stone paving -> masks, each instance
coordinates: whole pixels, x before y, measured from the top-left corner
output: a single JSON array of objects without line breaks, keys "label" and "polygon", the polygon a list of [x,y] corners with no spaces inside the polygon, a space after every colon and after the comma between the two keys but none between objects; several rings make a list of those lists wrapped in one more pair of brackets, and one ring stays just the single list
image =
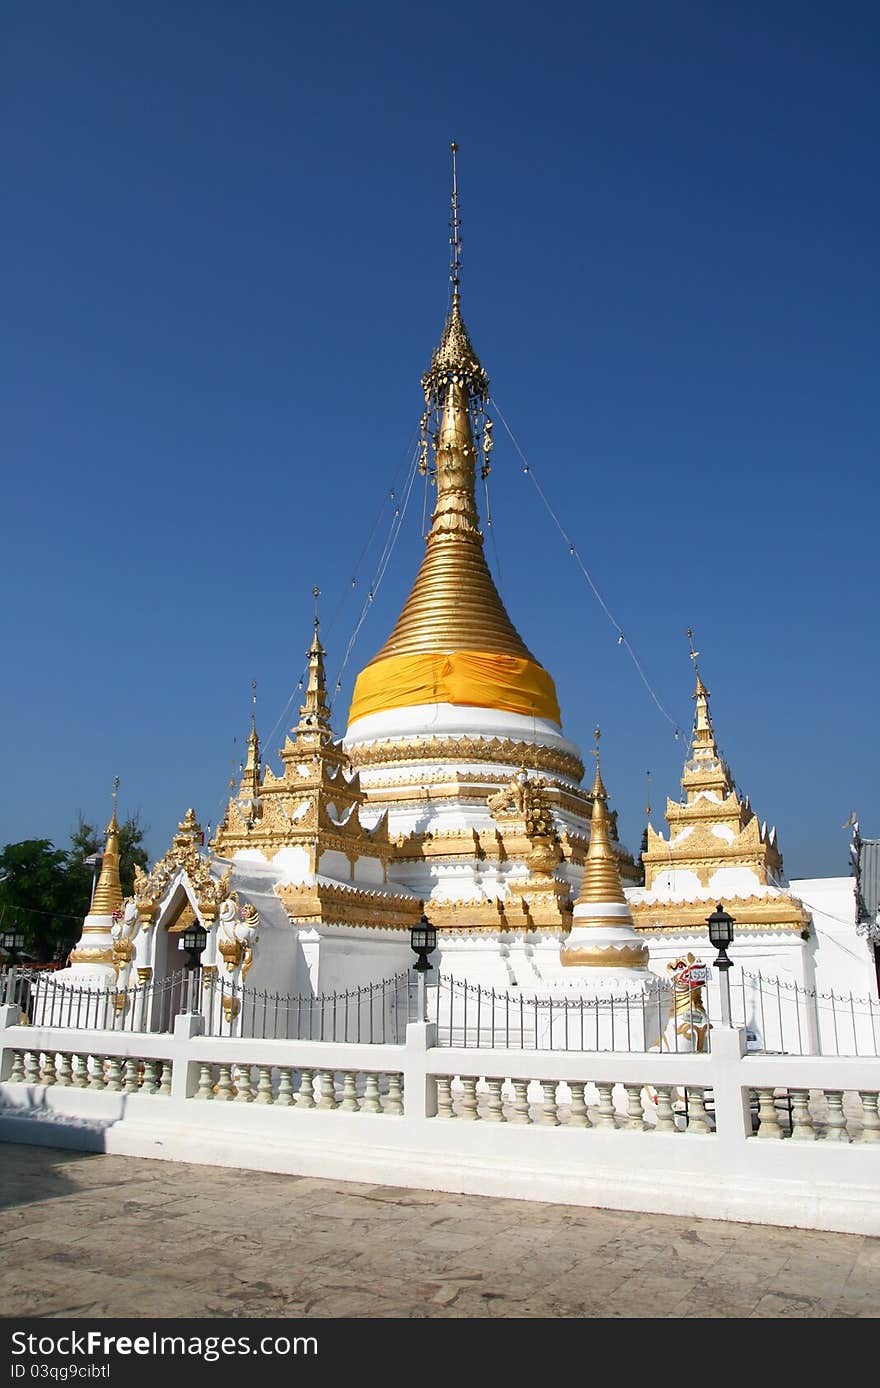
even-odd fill
[{"label": "stone paving", "polygon": [[880,1239],[429,1192],[14,1145],[0,1145],[0,1192],[4,1255],[0,1268],[0,1302],[5,1317],[196,1316],[218,1317],[875,1317],[880,1307]]}]

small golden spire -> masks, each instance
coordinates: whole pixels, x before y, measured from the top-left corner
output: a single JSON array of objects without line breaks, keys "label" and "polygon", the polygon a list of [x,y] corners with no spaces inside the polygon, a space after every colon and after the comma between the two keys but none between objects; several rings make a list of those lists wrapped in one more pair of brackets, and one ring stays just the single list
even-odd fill
[{"label": "small golden spire", "polygon": [[597,726],[594,730],[595,747],[590,751],[596,762],[596,770],[593,785],[587,797],[595,803],[597,799],[601,799],[607,804],[607,793],[601,776],[599,744],[601,736],[601,729]]},{"label": "small golden spire", "polygon": [[117,815],[117,805],[119,780],[118,776],[114,779],[112,815],[106,830],[106,838],[101,871],[88,914],[95,916],[111,916],[115,910],[121,909],[123,901],[119,875],[119,829]]},{"label": "small golden spire", "polygon": [[583,880],[576,904],[626,904],[616,856],[611,846],[607,808],[607,793],[600,772],[598,743],[601,733],[596,728],[596,743],[593,754],[596,759],[596,773],[592,789],[589,794],[592,804],[590,839]]},{"label": "small golden spire", "polygon": [[317,733],[323,737],[331,735],[330,710],[327,703],[326,676],[324,659],[325,651],[320,639],[317,609],[317,599],[321,593],[317,587],[312,590],[316,603],[313,635],[308,653],[309,661],[307,682],[304,702],[300,709],[300,720],[295,732],[300,739]]},{"label": "small golden spire", "polygon": [[697,671],[693,698],[696,702],[696,706],[692,747],[692,758],[698,761],[717,760],[719,756],[714,733],[709,706],[710,693]]},{"label": "small golden spire", "polygon": [[248,799],[253,807],[258,801],[260,790],[261,769],[259,737],[256,726],[257,680],[252,680],[252,724],[248,740],[246,761],[243,771],[239,799]]}]

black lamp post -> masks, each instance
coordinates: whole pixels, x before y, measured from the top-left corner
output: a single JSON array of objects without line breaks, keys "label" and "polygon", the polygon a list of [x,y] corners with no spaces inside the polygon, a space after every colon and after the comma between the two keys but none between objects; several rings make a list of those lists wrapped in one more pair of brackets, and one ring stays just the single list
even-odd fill
[{"label": "black lamp post", "polygon": [[735,921],[719,902],[716,909],[707,920],[710,942],[719,951],[714,963],[720,974],[721,990],[722,1026],[731,1026],[730,987],[728,973],[733,965],[727,954],[727,949],[733,942]]},{"label": "black lamp post", "polygon": [[411,946],[418,959],[413,967],[418,973],[424,973],[432,969],[432,965],[428,961],[428,955],[435,951],[437,943],[437,931],[423,913],[419,924],[411,928]]},{"label": "black lamp post", "polygon": [[418,976],[419,1020],[426,1021],[425,975],[433,967],[427,958],[437,948],[437,930],[423,914],[419,923],[411,928],[411,946],[417,958],[413,967]]},{"label": "black lamp post", "polygon": [[18,955],[24,947],[25,939],[23,931],[16,926],[3,932],[0,936],[0,946],[10,965],[18,964]]},{"label": "black lamp post", "polygon": [[200,925],[194,924],[187,929],[183,936],[183,946],[188,958],[186,967],[191,970],[198,968],[200,955],[207,945],[207,933]]}]

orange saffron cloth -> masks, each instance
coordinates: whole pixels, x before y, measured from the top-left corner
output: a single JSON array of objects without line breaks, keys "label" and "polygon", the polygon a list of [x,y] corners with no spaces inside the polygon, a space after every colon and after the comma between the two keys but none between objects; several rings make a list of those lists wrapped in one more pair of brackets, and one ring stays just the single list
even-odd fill
[{"label": "orange saffron cloth", "polygon": [[524,658],[474,651],[457,651],[450,653],[430,653],[394,656],[377,661],[361,671],[355,685],[349,717],[350,725],[360,718],[395,708],[422,704],[445,703],[489,708],[561,722],[560,712],[553,679],[541,666]]}]

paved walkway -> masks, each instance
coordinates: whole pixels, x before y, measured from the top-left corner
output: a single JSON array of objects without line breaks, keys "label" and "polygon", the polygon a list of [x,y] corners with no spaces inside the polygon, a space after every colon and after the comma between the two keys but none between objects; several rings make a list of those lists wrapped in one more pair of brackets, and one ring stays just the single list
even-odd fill
[{"label": "paved walkway", "polygon": [[872,1317],[880,1314],[880,1239],[446,1194],[21,1146],[0,1145],[0,1196],[4,1254],[0,1267],[0,1301],[4,1316],[109,1316],[580,1317],[585,1316]]}]

